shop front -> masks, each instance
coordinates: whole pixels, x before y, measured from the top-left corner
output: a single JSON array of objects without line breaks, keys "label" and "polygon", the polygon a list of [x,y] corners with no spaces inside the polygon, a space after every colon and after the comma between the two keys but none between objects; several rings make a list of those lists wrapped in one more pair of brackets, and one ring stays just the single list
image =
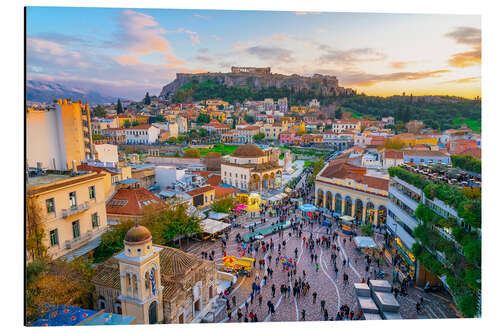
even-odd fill
[{"label": "shop front", "polygon": [[406,277],[410,277],[410,280],[415,280],[416,272],[416,261],[415,257],[407,247],[402,243],[400,238],[396,236],[394,244],[394,261],[395,269],[397,269],[401,275],[402,279]]}]

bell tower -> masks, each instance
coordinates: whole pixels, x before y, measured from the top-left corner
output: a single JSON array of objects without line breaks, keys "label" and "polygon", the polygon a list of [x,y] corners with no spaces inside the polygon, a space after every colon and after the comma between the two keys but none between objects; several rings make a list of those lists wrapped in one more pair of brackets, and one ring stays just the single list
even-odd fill
[{"label": "bell tower", "polygon": [[151,324],[162,323],[164,318],[163,311],[163,302],[160,269],[160,260],[159,255],[161,248],[153,246],[151,233],[146,227],[137,225],[130,229],[127,233],[124,240],[124,250],[115,256],[119,263],[120,271],[120,276],[121,294],[119,298],[122,303],[122,314],[135,316],[138,324]]}]

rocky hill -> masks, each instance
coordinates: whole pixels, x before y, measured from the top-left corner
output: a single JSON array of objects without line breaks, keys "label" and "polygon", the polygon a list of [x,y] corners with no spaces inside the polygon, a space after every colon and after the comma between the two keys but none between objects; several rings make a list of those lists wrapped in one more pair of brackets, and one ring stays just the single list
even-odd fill
[{"label": "rocky hill", "polygon": [[178,73],[175,80],[163,87],[160,96],[165,99],[169,99],[180,89],[184,88],[192,83],[201,84],[205,82],[211,82],[217,85],[232,88],[236,87],[241,88],[286,88],[295,91],[307,90],[321,96],[336,96],[341,94],[354,95],[355,93],[352,89],[339,87],[337,78],[334,76],[315,74],[311,77],[307,77],[298,75],[267,74],[249,73],[202,73],[198,74]]}]

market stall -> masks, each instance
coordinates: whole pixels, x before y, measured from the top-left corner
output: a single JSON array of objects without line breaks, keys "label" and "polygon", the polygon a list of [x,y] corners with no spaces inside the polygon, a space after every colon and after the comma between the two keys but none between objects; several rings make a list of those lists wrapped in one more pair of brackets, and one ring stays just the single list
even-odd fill
[{"label": "market stall", "polygon": [[302,210],[303,214],[304,214],[311,218],[314,212],[318,211],[318,209],[315,205],[309,204],[302,204],[302,205],[298,207],[301,212]]},{"label": "market stall", "polygon": [[230,224],[211,219],[205,219],[200,222],[200,227],[205,236],[204,240],[215,237],[216,236],[230,227]]},{"label": "market stall", "polygon": [[355,248],[360,249],[365,249],[376,248],[378,247],[374,240],[370,237],[364,236],[358,236],[353,238]]}]

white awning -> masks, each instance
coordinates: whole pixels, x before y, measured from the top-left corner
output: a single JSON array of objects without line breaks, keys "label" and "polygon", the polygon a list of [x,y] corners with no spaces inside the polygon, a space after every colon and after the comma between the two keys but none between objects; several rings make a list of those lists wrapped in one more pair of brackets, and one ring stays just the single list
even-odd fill
[{"label": "white awning", "polygon": [[210,234],[214,234],[222,231],[226,229],[230,226],[230,224],[211,219],[206,219],[200,222],[200,227],[204,233]]}]

